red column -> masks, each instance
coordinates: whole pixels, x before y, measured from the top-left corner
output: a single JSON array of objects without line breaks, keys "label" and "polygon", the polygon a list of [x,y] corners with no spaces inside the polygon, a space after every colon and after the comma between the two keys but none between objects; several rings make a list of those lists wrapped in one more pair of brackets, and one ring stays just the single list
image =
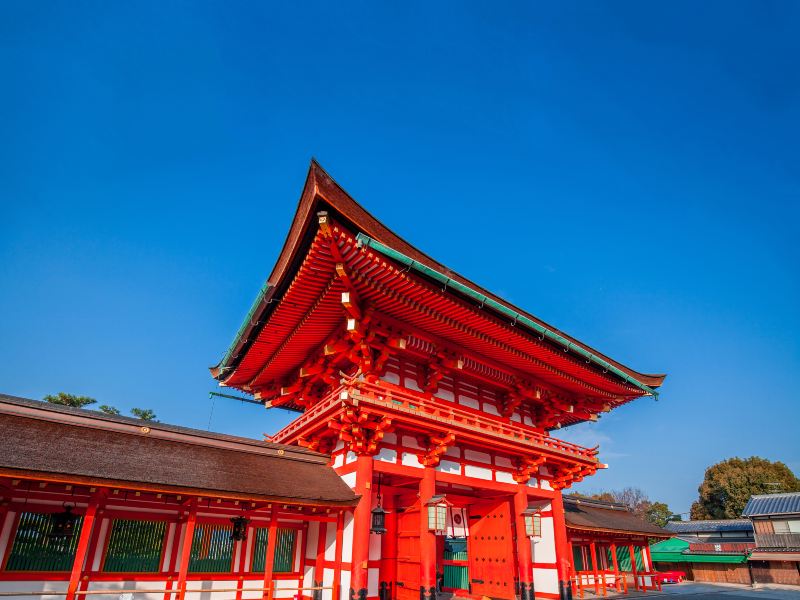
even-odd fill
[{"label": "red column", "polygon": [[[328,523],[320,520],[318,528],[318,540],[316,552],[316,559],[314,569],[314,587],[319,587],[323,586],[324,577],[324,567],[327,532]],[[314,590],[311,597],[318,599],[322,597],[322,590]]]},{"label": "red column", "polygon": [[596,545],[594,541],[592,541],[589,546],[591,555],[591,565],[593,573],[594,585],[596,596],[599,592],[599,586],[598,575],[597,560]]},{"label": "red column", "polygon": [[398,533],[397,527],[396,498],[391,494],[384,497],[383,507],[388,511],[385,516],[386,532],[381,538],[381,566],[379,578],[381,588],[384,592],[383,597],[388,599],[394,597],[394,592],[392,588],[396,581],[396,568]]},{"label": "red column", "polygon": [[272,600],[274,593],[273,570],[277,537],[277,509],[273,507],[269,524],[268,529],[267,546],[265,554],[264,583],[263,587],[268,589],[264,591],[263,596],[264,600]]},{"label": "red column", "polygon": [[572,600],[571,584],[569,579],[569,575],[571,566],[571,558],[569,555],[562,495],[560,491],[556,491],[551,502],[553,518],[553,523],[557,564],[557,568],[559,583],[559,592],[561,600]]},{"label": "red column", "polygon": [[79,537],[73,562],[72,569],[66,595],[66,600],[74,600],[76,595],[80,580],[87,554],[89,543],[92,537],[94,523],[100,500],[100,495],[95,495],[90,502],[84,514]]},{"label": "red column", "polygon": [[351,577],[351,598],[358,600],[366,600],[367,594],[367,573],[369,554],[373,466],[373,458],[369,455],[358,455],[356,466],[356,482],[355,491],[361,498],[354,512]]},{"label": "red column", "polygon": [[341,600],[341,583],[342,561],[344,512],[339,512],[337,516],[336,528],[335,557],[335,561],[333,587],[332,596],[333,600]]},{"label": "red column", "polygon": [[630,559],[634,582],[634,588],[639,590],[639,586],[637,574],[638,572],[636,564],[635,549],[634,545],[630,544],[628,548],[629,548]]},{"label": "red column", "polygon": [[515,494],[513,506],[515,515],[514,515],[516,526],[516,539],[518,566],[520,586],[520,600],[533,600],[534,596],[534,591],[532,571],[533,567],[532,563],[531,540],[526,534],[525,521],[523,513],[528,509],[528,502],[527,485],[523,484],[519,484]]},{"label": "red column", "polygon": [[186,593],[186,584],[189,564],[197,516],[197,501],[193,500],[187,517],[183,534],[182,549],[181,547],[177,584],[177,600],[184,600]]},{"label": "red column", "polygon": [[426,505],[435,494],[435,468],[425,466],[423,470],[423,475],[419,487],[420,511],[420,574],[421,600],[430,600],[436,598],[436,535],[428,529],[428,509]]}]

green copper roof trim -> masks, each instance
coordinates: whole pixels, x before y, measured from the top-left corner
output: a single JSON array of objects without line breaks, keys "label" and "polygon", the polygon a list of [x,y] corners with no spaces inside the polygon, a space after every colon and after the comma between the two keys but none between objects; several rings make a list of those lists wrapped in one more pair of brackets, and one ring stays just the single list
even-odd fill
[{"label": "green copper roof trim", "polygon": [[445,288],[451,288],[512,319],[514,323],[520,323],[539,333],[543,336],[572,351],[608,371],[613,373],[624,380],[657,399],[658,393],[654,389],[639,381],[604,360],[572,342],[561,335],[463,284],[393,249],[360,232],[356,237],[357,242],[362,246],[371,248],[431,278],[444,284]]},{"label": "green copper roof trim", "polygon": [[267,294],[271,287],[269,282],[265,282],[250,309],[244,319],[233,341],[229,347],[219,365],[220,375],[222,375],[222,372],[228,369],[228,363],[232,355],[234,350],[239,343],[246,329],[251,323],[253,316]]}]

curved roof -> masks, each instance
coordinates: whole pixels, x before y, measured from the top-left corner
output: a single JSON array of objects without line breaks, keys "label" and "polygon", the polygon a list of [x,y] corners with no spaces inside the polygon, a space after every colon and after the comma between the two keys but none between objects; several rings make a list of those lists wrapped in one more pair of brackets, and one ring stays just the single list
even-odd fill
[{"label": "curved roof", "polygon": [[629,510],[625,505],[605,502],[571,496],[564,496],[564,515],[567,528],[586,530],[632,534],[641,534],[650,537],[670,537],[674,535],[669,531],[651,523]]},{"label": "curved roof", "polygon": [[172,493],[312,505],[351,506],[358,500],[352,491],[327,463],[328,456],[295,447],[165,425],[160,423],[105,415],[87,410],[56,406],[40,402],[0,394],[0,474],[38,477],[71,483],[76,482]]},{"label": "curved roof", "polygon": [[[636,381],[642,389],[660,387],[666,375],[640,373],[616,361],[495,295],[436,261],[407,242],[384,225],[368,212],[340,187],[316,162],[312,161],[295,216],[279,257],[267,281],[223,359],[211,371],[214,377],[224,382],[236,368],[265,325],[270,311],[274,308],[273,301],[281,296],[288,286],[294,273],[298,270],[312,241],[319,211],[328,211],[356,233],[363,234],[409,259],[474,291],[500,306],[521,316],[519,330],[525,327],[525,320],[553,332],[568,342],[571,348],[582,350],[582,356],[590,355],[597,358],[596,371],[601,372],[605,363],[620,371],[624,382]],[[531,334],[539,336],[540,330],[529,329]],[[507,320],[507,315],[495,314]],[[488,305],[483,310],[492,311]],[[451,288],[448,293],[456,295]]]}]

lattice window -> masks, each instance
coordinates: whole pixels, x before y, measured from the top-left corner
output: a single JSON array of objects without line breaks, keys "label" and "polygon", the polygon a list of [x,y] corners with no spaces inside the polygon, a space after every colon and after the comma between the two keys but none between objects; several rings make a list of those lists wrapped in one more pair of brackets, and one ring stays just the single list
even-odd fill
[{"label": "lattice window", "polygon": [[[273,565],[273,573],[293,573],[295,548],[297,534],[297,530],[293,528],[279,528],[277,531],[277,540]],[[251,570],[254,572],[263,572],[266,560],[266,556],[269,530],[266,528],[258,528],[256,531]]]},{"label": "lattice window", "polygon": [[166,529],[166,521],[151,521],[120,519],[115,519],[112,524],[111,533],[103,567],[104,572],[158,572],[161,560],[163,543]]},{"label": "lattice window", "polygon": [[194,573],[225,573],[231,571],[233,552],[232,525],[222,525],[197,523],[194,532],[188,571]]},{"label": "lattice window", "polygon": [[74,534],[70,537],[51,538],[52,518],[50,514],[23,512],[20,517],[12,547],[5,568],[9,571],[67,571],[71,570],[83,519],[79,516],[75,525]]}]

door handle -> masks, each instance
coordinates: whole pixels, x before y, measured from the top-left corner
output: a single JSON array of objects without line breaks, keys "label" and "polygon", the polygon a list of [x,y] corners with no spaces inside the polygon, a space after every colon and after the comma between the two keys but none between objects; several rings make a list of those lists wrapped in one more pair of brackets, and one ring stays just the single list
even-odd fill
[{"label": "door handle", "polygon": [[397,587],[405,587],[405,584],[402,582],[396,582]]},{"label": "door handle", "polygon": [[473,583],[484,584],[484,580],[480,579],[471,579],[471,583]]}]

